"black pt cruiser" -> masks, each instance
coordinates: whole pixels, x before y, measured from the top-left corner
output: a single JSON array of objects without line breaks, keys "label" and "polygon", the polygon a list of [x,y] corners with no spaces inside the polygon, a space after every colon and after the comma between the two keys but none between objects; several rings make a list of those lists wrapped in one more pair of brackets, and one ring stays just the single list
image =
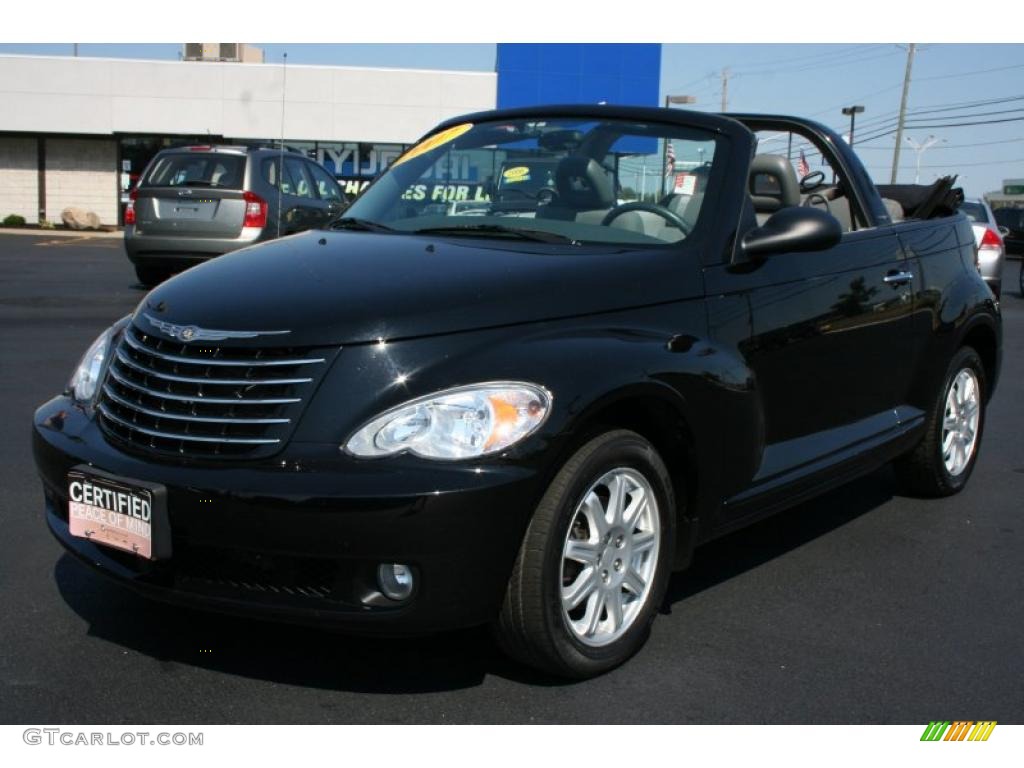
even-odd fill
[{"label": "black pt cruiser", "polygon": [[[1001,360],[999,305],[977,271],[973,234],[949,177],[929,187],[877,188],[843,140],[825,126],[794,118],[592,106],[563,106],[474,114],[446,122],[400,158],[332,226],[230,254],[189,270],[156,289],[90,346],[64,393],[38,408],[34,418],[34,456],[44,483],[47,525],[65,547],[87,564],[153,598],[275,620],[332,624],[356,633],[411,634],[489,623],[504,650],[526,663],[567,677],[593,676],[628,659],[647,637],[671,572],[686,567],[695,546],[893,461],[909,492],[937,496],[959,492],[972,473]],[[553,183],[530,183],[537,167],[553,169]]]}]

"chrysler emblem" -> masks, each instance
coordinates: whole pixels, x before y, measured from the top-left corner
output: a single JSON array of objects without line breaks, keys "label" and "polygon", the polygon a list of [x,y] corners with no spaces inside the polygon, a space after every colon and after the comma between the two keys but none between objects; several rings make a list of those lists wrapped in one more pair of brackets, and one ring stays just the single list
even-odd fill
[{"label": "chrysler emblem", "polygon": [[186,343],[194,341],[217,341],[227,339],[246,339],[266,335],[279,335],[291,333],[287,330],[277,330],[255,331],[208,329],[192,325],[180,325],[161,320],[143,312],[143,316],[150,325],[169,337]]}]

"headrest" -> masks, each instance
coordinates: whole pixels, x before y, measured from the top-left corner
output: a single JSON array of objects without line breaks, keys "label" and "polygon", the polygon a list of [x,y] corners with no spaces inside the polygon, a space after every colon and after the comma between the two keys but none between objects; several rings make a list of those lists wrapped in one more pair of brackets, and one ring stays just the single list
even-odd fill
[{"label": "headrest", "polygon": [[581,156],[568,156],[560,161],[556,170],[556,186],[559,197],[558,205],[581,210],[611,208],[615,203],[614,183],[609,172],[593,159]]},{"label": "headrest", "polygon": [[799,184],[796,174],[789,160],[782,156],[777,155],[763,154],[754,157],[751,164],[749,178],[749,191],[756,211],[760,213],[770,213],[785,207],[799,206],[801,202]]}]

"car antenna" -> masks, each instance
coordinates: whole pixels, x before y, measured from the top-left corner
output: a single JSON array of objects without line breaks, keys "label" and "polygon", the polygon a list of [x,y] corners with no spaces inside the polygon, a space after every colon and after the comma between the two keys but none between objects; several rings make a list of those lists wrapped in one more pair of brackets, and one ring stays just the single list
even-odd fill
[{"label": "car antenna", "polygon": [[279,162],[277,172],[277,190],[278,194],[277,209],[277,220],[276,237],[281,237],[282,195],[282,190],[284,170],[283,166],[285,149],[285,118],[286,96],[287,72],[287,52],[283,52],[282,77],[281,122],[280,134],[279,151]]}]

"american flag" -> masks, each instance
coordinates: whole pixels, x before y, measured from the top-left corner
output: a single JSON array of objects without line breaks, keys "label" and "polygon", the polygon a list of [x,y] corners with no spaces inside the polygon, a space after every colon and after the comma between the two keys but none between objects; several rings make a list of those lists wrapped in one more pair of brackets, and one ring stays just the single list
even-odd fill
[{"label": "american flag", "polygon": [[666,151],[665,149],[666,164],[664,173],[665,177],[670,175],[675,171],[676,157],[672,140],[666,139]]},{"label": "american flag", "polygon": [[798,174],[801,178],[807,175],[811,171],[805,155],[804,150],[801,150],[797,167]]}]

